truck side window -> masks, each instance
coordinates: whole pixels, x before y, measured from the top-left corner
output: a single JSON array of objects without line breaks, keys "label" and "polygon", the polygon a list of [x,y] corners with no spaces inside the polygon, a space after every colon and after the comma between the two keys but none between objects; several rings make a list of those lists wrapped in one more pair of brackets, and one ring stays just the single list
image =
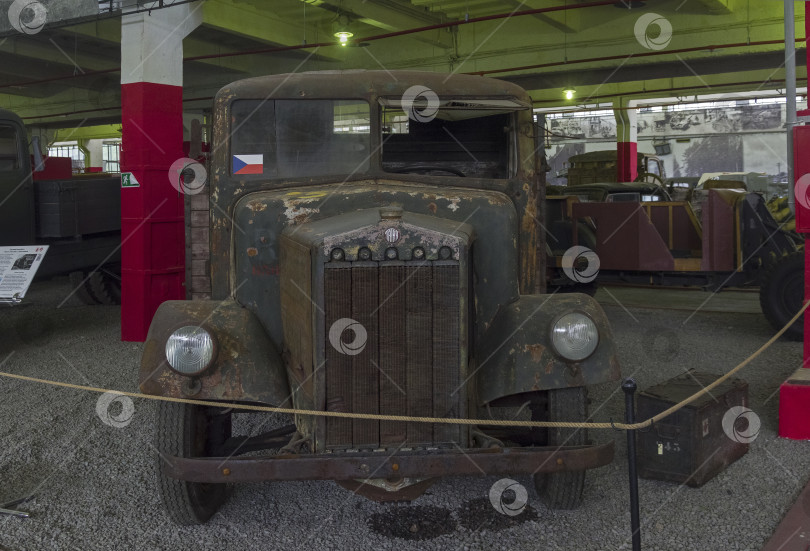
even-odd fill
[{"label": "truck side window", "polygon": [[19,170],[20,164],[17,133],[14,127],[6,125],[0,125],[0,172],[6,172]]},{"label": "truck side window", "polygon": [[259,175],[268,178],[301,177],[348,174],[368,171],[370,152],[370,109],[367,102],[352,100],[238,100],[233,103],[231,111],[231,150],[232,174],[239,176]]}]

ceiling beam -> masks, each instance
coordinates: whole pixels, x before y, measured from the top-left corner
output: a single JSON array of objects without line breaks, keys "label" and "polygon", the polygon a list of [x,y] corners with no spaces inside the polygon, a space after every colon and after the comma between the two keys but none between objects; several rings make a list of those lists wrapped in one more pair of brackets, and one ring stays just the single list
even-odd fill
[{"label": "ceiling beam", "polygon": [[707,12],[712,15],[727,14],[731,13],[730,0],[696,0],[705,7]]},{"label": "ceiling beam", "polygon": [[[316,35],[317,29],[301,25],[295,22],[274,17],[273,10],[259,9],[252,5],[231,2],[226,0],[207,0],[203,6],[203,25],[225,31],[233,35],[245,37],[270,45],[295,46],[304,44],[308,36],[311,43]],[[327,47],[321,48],[313,55],[313,59],[325,59],[335,61],[340,60],[339,45],[334,47]],[[329,40],[334,39],[330,35]]]},{"label": "ceiling beam", "polygon": [[[534,13],[531,17],[565,33],[574,33],[578,31],[578,25],[580,18],[576,9],[569,12]],[[515,10],[519,11],[544,7],[539,5],[531,5],[537,2],[532,3],[518,0],[507,0],[504,4]]]},{"label": "ceiling beam", "polygon": [[[340,14],[345,14],[368,25],[388,31],[398,31],[444,23],[447,19],[443,14],[417,8],[409,3],[396,0],[378,0],[374,1],[360,0],[302,0],[303,2]],[[439,47],[448,49],[453,47],[452,32],[446,28],[408,35],[412,38]]]},{"label": "ceiling beam", "polygon": [[121,124],[106,124],[108,125],[83,126],[78,128],[64,129],[60,129],[55,132],[54,141],[67,141],[78,140],[101,139],[121,138]]},{"label": "ceiling beam", "polygon": [[[781,66],[784,55],[782,51],[777,50],[770,52],[760,52],[723,56],[715,56],[703,58],[693,58],[686,61],[664,61],[653,63],[627,64],[620,67],[586,68],[574,70],[505,76],[498,78],[517,84],[527,90],[561,89],[566,86],[602,85],[625,82],[639,82],[648,80],[683,77],[690,77],[728,73],[744,73],[750,71],[773,69]],[[796,53],[797,65],[803,65],[806,61],[805,49],[801,48]]]},{"label": "ceiling beam", "polygon": [[[49,33],[43,32],[33,37],[19,36],[0,43],[0,53],[35,62],[51,62],[68,65],[71,69],[68,73],[75,71],[80,73],[88,71],[101,70],[116,66],[120,63],[120,56],[116,50],[111,51],[99,48],[97,44],[88,44],[85,38],[64,36],[57,33]],[[0,66],[0,74],[6,72],[6,66]]]}]

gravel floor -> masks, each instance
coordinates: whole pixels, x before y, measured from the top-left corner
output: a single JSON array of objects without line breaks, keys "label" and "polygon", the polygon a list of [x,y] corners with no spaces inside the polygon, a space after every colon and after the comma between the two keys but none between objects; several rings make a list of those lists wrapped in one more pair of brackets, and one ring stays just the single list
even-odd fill
[{"label": "gravel floor", "polygon": [[[31,493],[36,497],[19,507],[32,513],[29,520],[0,516],[0,550],[66,549],[364,549],[627,549],[629,524],[625,442],[623,435],[602,431],[591,435],[599,442],[616,437],[617,457],[613,464],[590,473],[583,508],[569,512],[549,511],[539,500],[528,477],[515,478],[528,489],[529,504],[522,514],[511,518],[495,511],[488,501],[489,490],[499,477],[442,479],[411,505],[379,505],[347,492],[331,482],[273,483],[237,486],[224,508],[205,527],[177,528],[164,515],[155,489],[151,438],[156,403],[134,399],[134,414],[121,404],[111,405],[106,425],[97,411],[99,395],[5,379],[0,379],[0,503]],[[806,482],[810,471],[810,443],[777,439],[778,385],[801,364],[801,344],[780,341],[741,374],[750,384],[751,408],[761,417],[762,427],[748,454],[699,490],[647,479],[640,481],[644,549],[760,549]],[[0,360],[4,371],[123,390],[134,390],[141,345],[119,342],[119,308],[80,306],[72,299],[57,311],[56,307],[71,290],[66,280],[36,283],[29,292],[28,306],[0,309]],[[629,308],[619,307],[623,290],[608,296],[602,290],[598,295],[611,319],[621,356],[623,374],[635,377],[642,389],[692,368],[720,374],[755,351],[773,332],[760,314],[708,311],[723,303],[723,294],[712,300],[706,310],[641,308],[636,295]],[[591,391],[597,420],[623,417],[623,396],[617,385],[604,385]],[[652,293],[647,304],[659,304]],[[242,422],[257,424],[255,417]]]}]

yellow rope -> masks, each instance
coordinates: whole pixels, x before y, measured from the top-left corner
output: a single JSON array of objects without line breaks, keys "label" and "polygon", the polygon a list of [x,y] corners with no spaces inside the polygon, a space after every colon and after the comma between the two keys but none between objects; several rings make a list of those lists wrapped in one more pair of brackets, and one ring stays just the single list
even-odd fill
[{"label": "yellow rope", "polygon": [[595,422],[525,421],[509,420],[444,418],[338,412],[309,410],[240,404],[226,402],[206,401],[149,395],[132,392],[113,390],[61,382],[2,372],[0,376],[13,379],[99,393],[109,393],[129,397],[205,406],[226,407],[240,410],[314,416],[391,421],[442,424],[503,426],[513,427],[546,428],[604,429],[635,430],[648,427],[684,407],[717,387],[755,359],[775,342],[805,311],[810,305],[808,301],[786,325],[754,353],[715,381],[696,393],[649,419],[631,424]]}]

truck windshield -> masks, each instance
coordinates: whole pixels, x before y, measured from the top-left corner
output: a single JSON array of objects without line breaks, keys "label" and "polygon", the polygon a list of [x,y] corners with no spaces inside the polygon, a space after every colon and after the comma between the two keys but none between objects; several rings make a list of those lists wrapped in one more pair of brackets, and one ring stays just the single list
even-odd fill
[{"label": "truck windshield", "polygon": [[509,99],[495,100],[466,99],[445,101],[436,106],[424,105],[406,106],[407,112],[399,101],[382,100],[382,166],[384,171],[398,173],[415,173],[501,179],[512,176],[516,165],[515,158],[514,135],[513,112],[528,107]]},{"label": "truck windshield", "polygon": [[236,176],[274,178],[350,174],[368,171],[370,152],[370,109],[367,102],[352,100],[237,100],[231,106],[231,172]]}]

